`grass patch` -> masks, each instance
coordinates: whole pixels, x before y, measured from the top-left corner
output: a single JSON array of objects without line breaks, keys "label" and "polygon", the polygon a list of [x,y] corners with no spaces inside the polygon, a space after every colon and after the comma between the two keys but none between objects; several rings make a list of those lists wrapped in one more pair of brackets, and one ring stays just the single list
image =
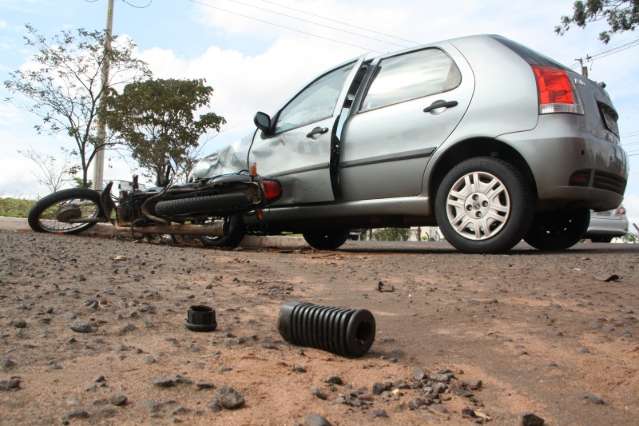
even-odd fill
[{"label": "grass patch", "polygon": [[11,198],[0,198],[0,216],[7,217],[20,217],[22,218],[27,217],[29,211],[35,202],[36,201]]}]

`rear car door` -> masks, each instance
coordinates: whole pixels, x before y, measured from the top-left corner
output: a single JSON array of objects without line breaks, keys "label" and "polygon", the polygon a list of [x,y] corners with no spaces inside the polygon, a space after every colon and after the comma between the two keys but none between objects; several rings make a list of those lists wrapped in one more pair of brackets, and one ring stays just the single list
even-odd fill
[{"label": "rear car door", "polygon": [[341,187],[344,200],[360,200],[412,196],[418,195],[422,189],[422,178],[429,158],[437,147],[445,141],[461,120],[472,98],[474,83],[471,70],[464,58],[454,47],[444,44],[380,58],[366,90],[359,95],[355,112],[344,126],[340,170]]},{"label": "rear car door", "polygon": [[332,146],[347,90],[362,62],[361,59],[341,66],[322,75],[308,85],[288,102],[274,117],[274,131],[272,135],[266,135],[260,131],[256,132],[249,155],[249,162],[257,164],[258,173],[263,176],[278,179],[283,186],[283,195],[273,206],[292,205],[333,201],[335,197],[330,169]]}]

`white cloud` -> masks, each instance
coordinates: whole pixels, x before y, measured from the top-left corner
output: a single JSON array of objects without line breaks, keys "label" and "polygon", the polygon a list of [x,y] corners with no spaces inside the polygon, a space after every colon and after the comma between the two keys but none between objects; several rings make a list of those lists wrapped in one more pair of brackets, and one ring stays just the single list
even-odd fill
[{"label": "white cloud", "polygon": [[0,30],[3,29],[7,28],[8,26],[8,25],[7,21],[1,20],[0,21]]}]

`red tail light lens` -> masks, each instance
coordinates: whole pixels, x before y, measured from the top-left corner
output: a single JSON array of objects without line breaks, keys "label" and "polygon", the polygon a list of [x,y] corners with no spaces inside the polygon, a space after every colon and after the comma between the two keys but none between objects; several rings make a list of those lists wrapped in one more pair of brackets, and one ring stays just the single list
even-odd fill
[{"label": "red tail light lens", "polygon": [[577,97],[567,71],[557,68],[547,66],[531,65],[536,79],[538,92],[540,112],[541,114],[556,113],[572,113],[583,114],[583,110]]},{"label": "red tail light lens", "polygon": [[281,186],[279,182],[275,180],[270,180],[264,179],[262,183],[266,200],[270,202],[271,201],[275,200],[281,196],[282,192]]},{"label": "red tail light lens", "polygon": [[626,211],[624,207],[619,207],[616,211],[615,213],[618,215],[625,215],[626,213]]}]

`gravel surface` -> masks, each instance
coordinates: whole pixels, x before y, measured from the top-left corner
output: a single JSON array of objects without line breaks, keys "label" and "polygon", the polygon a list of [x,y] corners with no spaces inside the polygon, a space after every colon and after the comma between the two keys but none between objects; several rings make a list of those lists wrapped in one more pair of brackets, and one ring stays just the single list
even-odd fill
[{"label": "gravel surface", "polygon": [[[0,424],[126,424],[187,422],[197,424],[331,424],[335,425],[382,424],[637,424],[639,411],[639,277],[635,269],[639,250],[631,246],[588,244],[562,254],[543,254],[523,247],[506,256],[459,255],[444,244],[390,244],[350,243],[339,252],[319,252],[307,249],[216,251],[193,247],[177,247],[95,238],[0,232]],[[360,359],[346,359],[318,350],[289,346],[277,333],[276,320],[280,304],[290,299],[370,309],[377,319],[377,337],[370,354]],[[187,308],[198,303],[215,307],[219,329],[211,333],[192,333],[183,326]]]}]

